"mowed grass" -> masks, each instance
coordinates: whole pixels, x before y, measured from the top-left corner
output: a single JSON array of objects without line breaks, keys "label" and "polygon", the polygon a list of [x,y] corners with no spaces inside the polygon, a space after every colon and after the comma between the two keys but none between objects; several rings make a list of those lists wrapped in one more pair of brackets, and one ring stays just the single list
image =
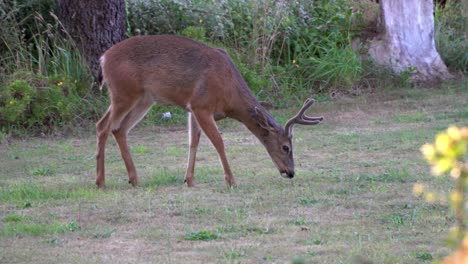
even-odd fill
[{"label": "mowed grass", "polygon": [[[452,124],[468,126],[468,90],[466,84],[456,84],[437,89],[398,89],[375,92],[368,95],[316,103],[309,112],[326,117],[322,125],[308,127],[296,126],[294,136],[296,176],[292,181],[281,177],[262,146],[242,125],[233,121],[221,121],[220,125],[231,165],[239,186],[227,189],[216,152],[203,135],[196,165],[196,188],[186,188],[183,182],[187,152],[187,135],[185,127],[162,127],[140,126],[130,133],[129,141],[142,185],[135,189],[128,184],[125,167],[113,138],[109,139],[106,161],[106,190],[97,190],[94,185],[95,169],[95,136],[92,130],[79,137],[14,139],[0,146],[0,263],[293,263],[352,263],[357,257],[371,260],[375,263],[424,263],[444,256],[451,251],[443,242],[454,221],[447,204],[430,204],[412,195],[412,187],[417,181],[446,194],[453,184],[449,178],[433,178],[419,151],[421,144],[433,141],[434,135]],[[283,122],[298,109],[293,108],[272,113]]]}]

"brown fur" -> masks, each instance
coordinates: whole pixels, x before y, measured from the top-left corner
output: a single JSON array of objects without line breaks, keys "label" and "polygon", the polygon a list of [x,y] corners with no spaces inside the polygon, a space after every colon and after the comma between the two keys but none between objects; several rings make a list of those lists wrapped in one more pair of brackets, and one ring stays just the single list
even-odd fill
[{"label": "brown fur", "polygon": [[[227,160],[222,139],[214,121],[228,116],[242,122],[265,146],[268,152],[282,174],[292,178],[294,174],[294,165],[292,153],[291,138],[284,130],[257,101],[228,55],[224,50],[210,47],[198,42],[183,37],[164,35],[160,36],[139,36],[130,38],[117,44],[105,52],[101,59],[102,75],[110,93],[111,104],[108,110],[97,124],[97,175],[96,184],[100,187],[104,186],[104,150],[109,131],[113,133],[119,147],[127,169],[130,184],[138,185],[138,177],[128,147],[126,137],[131,128],[139,122],[154,103],[177,105],[189,111],[189,131],[190,143],[189,156],[185,180],[188,186],[194,186],[193,176],[196,152],[201,131],[205,133],[214,145],[222,163],[227,184],[234,185],[235,181]],[[290,150],[286,154],[283,145]]]}]

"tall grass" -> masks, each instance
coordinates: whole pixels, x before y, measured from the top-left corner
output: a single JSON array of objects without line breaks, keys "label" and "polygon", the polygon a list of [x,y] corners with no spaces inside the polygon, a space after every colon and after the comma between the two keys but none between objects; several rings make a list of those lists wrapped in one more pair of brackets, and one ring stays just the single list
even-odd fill
[{"label": "tall grass", "polygon": [[[23,18],[24,11],[28,6],[14,2],[4,8],[0,27],[12,30],[2,30],[0,34],[0,46],[5,47],[0,52],[0,68],[3,72],[0,79],[0,129],[4,133],[15,133],[25,129],[29,131],[46,132],[52,132],[65,127],[74,127],[78,124],[88,122],[87,120],[96,118],[106,104],[101,102],[108,100],[93,92],[94,82],[86,62],[79,52],[75,44],[51,10],[43,10],[43,14],[37,12],[29,13]],[[23,91],[29,91],[28,98]]]}]

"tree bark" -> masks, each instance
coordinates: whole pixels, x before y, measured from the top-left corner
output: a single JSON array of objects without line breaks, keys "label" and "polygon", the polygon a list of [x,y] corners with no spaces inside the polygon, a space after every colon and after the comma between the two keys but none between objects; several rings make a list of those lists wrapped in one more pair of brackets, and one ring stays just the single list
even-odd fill
[{"label": "tree bark", "polygon": [[125,0],[58,0],[58,16],[65,28],[74,40],[87,61],[94,76],[97,80],[99,73],[99,59],[103,52],[115,44],[126,38],[126,23]]},{"label": "tree bark", "polygon": [[400,0],[380,0],[381,19],[381,23],[383,27],[383,33],[370,41],[369,52],[371,56],[377,63],[389,66],[397,73],[408,71],[412,72],[412,79],[416,81],[429,82],[437,81],[450,78],[452,77],[436,49],[434,35],[434,18],[433,14],[434,8],[433,0],[420,0],[416,1]]}]

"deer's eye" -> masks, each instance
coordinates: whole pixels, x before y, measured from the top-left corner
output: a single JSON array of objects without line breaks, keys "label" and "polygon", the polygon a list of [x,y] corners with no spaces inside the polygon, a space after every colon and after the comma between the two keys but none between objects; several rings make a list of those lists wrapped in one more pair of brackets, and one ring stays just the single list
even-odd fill
[{"label": "deer's eye", "polygon": [[288,145],[284,145],[283,144],[282,149],[285,153],[289,153],[290,151],[290,147]]}]

